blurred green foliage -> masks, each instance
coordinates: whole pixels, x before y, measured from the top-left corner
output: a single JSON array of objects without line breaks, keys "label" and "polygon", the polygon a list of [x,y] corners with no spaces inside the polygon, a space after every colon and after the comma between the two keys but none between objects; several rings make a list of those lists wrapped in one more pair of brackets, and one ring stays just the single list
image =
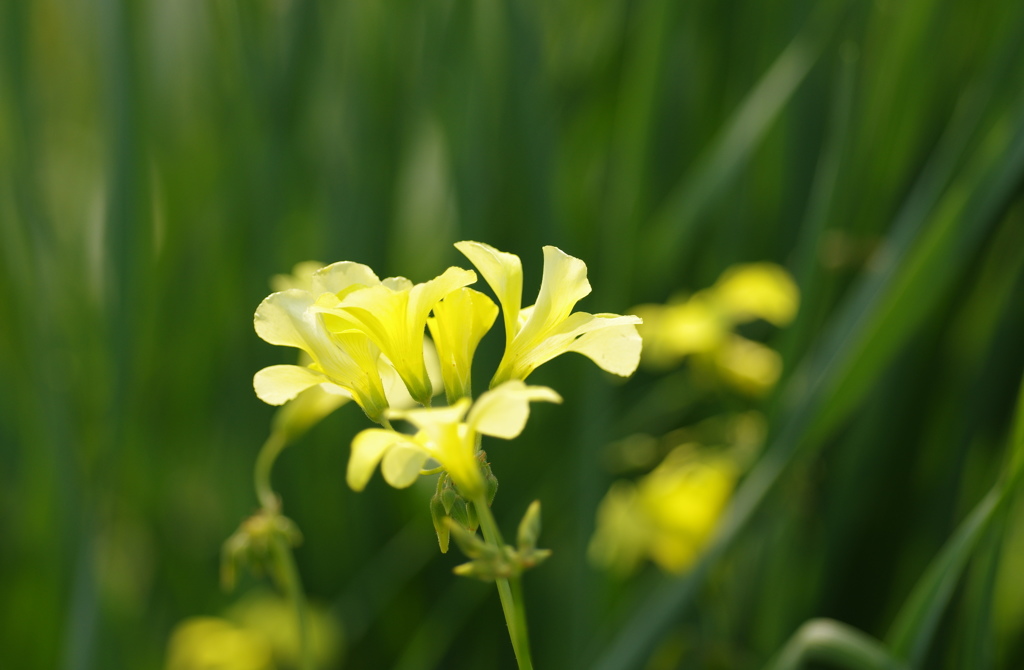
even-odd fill
[{"label": "blurred green foliage", "polygon": [[[717,544],[689,577],[669,578],[652,569],[626,582],[598,573],[584,561],[597,504],[612,478],[601,457],[606,444],[637,432],[658,434],[751,404],[700,385],[686,370],[612,386],[584,361],[565,356],[530,378],[558,388],[566,405],[537,408],[522,439],[487,452],[502,484],[494,510],[509,530],[534,497],[543,500],[548,561],[525,581],[535,659],[546,668],[761,668],[806,620],[828,616],[876,638],[912,644],[889,629],[912,589],[952,533],[1008,468],[1009,428],[1024,359],[1024,3],[953,0],[787,3],[644,0],[433,0],[425,2],[31,0],[0,3],[0,643],[6,668],[160,668],[172,626],[188,616],[219,614],[235,601],[216,585],[219,545],[256,506],[250,473],[273,412],[251,393],[252,373],[293,356],[258,341],[249,323],[271,276],[304,259],[355,260],[420,282],[461,261],[451,242],[474,238],[521,255],[533,296],[544,243],[585,259],[595,291],[582,308],[610,312],[708,286],[731,263],[773,260],[794,272],[804,299],[795,325],[772,336],[786,363],[778,393],[757,406],[769,413],[768,447],[738,493]],[[296,556],[311,599],[328,606],[344,626],[345,668],[514,668],[494,588],[450,575],[458,557],[438,554],[428,511],[432,482],[396,494],[376,480],[360,495],[343,485],[349,441],[366,422],[348,405],[282,455],[275,482],[306,539]],[[949,606],[929,610],[940,634],[926,639],[922,668],[1014,668],[1024,666],[1024,506],[1001,506],[969,555],[965,577],[950,584]],[[502,336],[493,332],[482,344],[477,370],[494,369]]]}]

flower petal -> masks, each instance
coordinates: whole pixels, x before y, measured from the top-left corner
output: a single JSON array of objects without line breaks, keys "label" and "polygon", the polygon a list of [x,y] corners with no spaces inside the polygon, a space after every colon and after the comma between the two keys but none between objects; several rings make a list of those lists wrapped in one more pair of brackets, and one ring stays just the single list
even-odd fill
[{"label": "flower petal", "polygon": [[711,290],[717,307],[730,319],[738,323],[761,318],[777,326],[783,326],[791,322],[799,306],[799,290],[791,276],[780,266],[770,263],[752,263],[728,268],[722,275]]},{"label": "flower petal", "polygon": [[426,320],[431,311],[438,302],[457,289],[473,283],[478,279],[475,272],[456,267],[450,267],[443,273],[434,279],[415,286],[411,288],[409,300],[409,319],[412,324],[417,324],[421,334],[426,324]]},{"label": "flower petal", "polygon": [[594,315],[594,320],[589,324],[590,328],[571,343],[568,349],[588,357],[604,370],[613,374],[626,377],[634,373],[641,357],[642,341],[636,327],[639,317],[623,317],[607,314]]},{"label": "flower petal", "polygon": [[404,410],[396,409],[389,410],[386,414],[389,419],[406,420],[421,430],[428,430],[437,426],[451,425],[458,424],[465,415],[471,403],[468,398],[463,398],[452,406],[444,407],[417,408]]},{"label": "flower petal", "polygon": [[434,305],[452,291],[476,280],[475,272],[453,267],[435,279],[413,286],[405,278],[388,278],[380,285],[352,292],[345,297],[336,309],[319,308],[324,312],[324,323],[331,330],[358,328],[370,338],[390,361],[405,383],[411,395],[423,405],[429,405],[434,390],[424,360],[423,345],[427,318]]},{"label": "flower petal", "polygon": [[556,326],[568,318],[577,302],[591,292],[591,287],[587,279],[587,268],[583,261],[567,254],[552,246],[544,246],[544,267],[542,281],[537,300],[529,319],[517,336],[517,350],[530,347],[534,340],[543,336],[550,329]]},{"label": "flower petal", "polygon": [[475,290],[463,287],[452,292],[434,306],[434,317],[428,318],[427,323],[442,363],[440,368],[449,403],[454,403],[458,398],[471,395],[471,372],[473,356],[480,341],[494,323],[498,312],[497,306],[485,295]]},{"label": "flower petal", "polygon": [[606,314],[593,315],[582,311],[572,314],[559,325],[547,331],[545,336],[528,349],[522,350],[509,367],[498,370],[512,379],[525,379],[537,367],[566,352],[575,351],[590,358],[607,371],[626,376],[634,371],[639,360],[641,341],[634,327],[642,321],[637,316]]},{"label": "flower petal", "polygon": [[367,265],[346,261],[331,264],[314,273],[312,279],[312,294],[317,295],[325,292],[335,294],[342,294],[359,287],[366,287],[375,286],[381,283],[376,274]]},{"label": "flower petal", "polygon": [[308,351],[308,323],[306,319],[306,310],[314,303],[312,295],[308,292],[297,289],[290,289],[285,291],[274,293],[263,300],[254,314],[254,328],[259,337],[271,344],[298,348]]},{"label": "flower petal", "polygon": [[505,439],[512,439],[519,435],[525,426],[529,413],[529,401],[541,401],[559,403],[563,400],[553,389],[541,386],[528,386],[520,380],[511,380],[481,395],[470,410],[467,420],[470,429],[476,432]]},{"label": "flower petal", "polygon": [[346,477],[348,485],[355,491],[362,491],[365,487],[382,458],[390,448],[410,442],[406,436],[390,430],[370,428],[362,431],[353,439]]},{"label": "flower petal", "polygon": [[281,405],[296,397],[299,393],[319,384],[329,381],[325,375],[307,368],[294,365],[274,365],[259,370],[254,376],[253,383],[256,394],[262,401],[272,405]]},{"label": "flower petal", "polygon": [[382,474],[386,482],[396,488],[405,488],[411,485],[419,475],[422,467],[429,457],[427,453],[410,442],[405,442],[393,446],[384,453],[381,469]]},{"label": "flower petal", "polygon": [[522,285],[523,277],[521,261],[517,255],[500,251],[486,244],[472,241],[463,241],[454,244],[456,248],[468,258],[479,271],[494,292],[502,308],[506,335],[506,342],[510,343],[518,330],[518,316],[522,301]]}]

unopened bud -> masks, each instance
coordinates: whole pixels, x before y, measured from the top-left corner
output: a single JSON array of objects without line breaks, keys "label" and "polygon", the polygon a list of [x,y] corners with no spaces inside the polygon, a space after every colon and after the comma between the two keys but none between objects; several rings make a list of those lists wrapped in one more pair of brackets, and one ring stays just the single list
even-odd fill
[{"label": "unopened bud", "polygon": [[519,551],[525,554],[535,549],[541,529],[541,512],[539,500],[535,500],[530,504],[519,525],[517,536]]}]

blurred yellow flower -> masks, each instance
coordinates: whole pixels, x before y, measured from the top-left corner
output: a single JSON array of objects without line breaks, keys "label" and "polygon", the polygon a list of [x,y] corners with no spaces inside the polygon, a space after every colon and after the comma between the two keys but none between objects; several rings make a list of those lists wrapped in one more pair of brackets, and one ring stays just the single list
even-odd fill
[{"label": "blurred yellow flower", "polygon": [[[165,670],[274,670],[279,667],[295,668],[300,666],[300,647],[295,611],[287,600],[269,592],[257,591],[247,595],[226,611],[223,617],[193,617],[180,622],[170,635]],[[308,611],[308,629],[313,657],[317,667],[325,667],[336,662],[342,651],[342,638],[340,624],[323,607],[309,606]]]},{"label": "blurred yellow flower", "polygon": [[480,341],[493,325],[498,312],[497,306],[484,294],[465,287],[454,290],[434,306],[432,317],[428,318],[427,324],[437,350],[441,365],[441,372],[449,405],[455,403],[459,398],[471,396],[471,370],[473,356]]},{"label": "blurred yellow flower", "polygon": [[409,421],[418,431],[412,435],[386,429],[367,429],[357,434],[353,441],[347,474],[348,485],[354,490],[362,491],[378,465],[386,482],[396,488],[408,487],[421,475],[423,466],[431,459],[447,472],[465,498],[471,499],[484,492],[484,484],[476,454],[479,434],[513,440],[523,429],[529,414],[529,401],[561,402],[560,396],[547,387],[525,385],[522,381],[512,380],[481,395],[474,404],[466,397],[447,407],[387,411],[388,418]]},{"label": "blurred yellow flower", "polygon": [[779,327],[792,322],[799,305],[799,292],[791,277],[779,266],[768,263],[755,263],[728,268],[711,288],[698,292],[687,299],[670,301],[667,305],[641,305],[632,310],[644,320],[640,330],[644,340],[644,363],[656,368],[667,368],[679,363],[685,356],[697,356],[709,362],[723,380],[744,392],[754,395],[762,393],[774,386],[781,372],[782,362],[775,350],[732,333],[737,325],[761,318]]},{"label": "blurred yellow flower", "polygon": [[596,530],[589,547],[589,556],[594,563],[624,574],[633,571],[642,559],[649,558],[665,571],[679,573],[691,567],[707,544],[732,493],[739,473],[739,466],[730,457],[701,453],[695,445],[687,444],[676,448],[650,473],[637,482],[617,481],[599,505]]},{"label": "blurred yellow flower", "polygon": [[215,617],[195,617],[184,621],[177,626],[170,639],[167,656],[166,670],[271,670],[275,669],[270,644],[256,633],[237,626],[228,621]]},{"label": "blurred yellow flower", "polygon": [[336,294],[338,301],[334,304],[321,303],[317,307],[329,332],[338,338],[356,333],[365,335],[388,360],[401,377],[412,397],[422,405],[429,406],[433,392],[433,385],[429,377],[423,354],[425,331],[429,314],[441,300],[454,291],[476,281],[476,273],[452,266],[435,279],[416,285],[404,277],[392,277],[363,289]]},{"label": "blurred yellow flower", "polygon": [[633,315],[593,314],[572,311],[577,302],[591,292],[586,266],[580,259],[571,256],[552,246],[544,246],[544,271],[536,304],[522,309],[522,266],[518,257],[479,242],[463,241],[455,245],[477,268],[494,291],[502,308],[506,335],[506,348],[498,369],[491,381],[491,388],[512,379],[524,380],[540,365],[568,351],[574,351],[589,357],[603,369],[616,375],[627,376],[634,372],[639,361],[642,342],[635,326],[642,321]]}]

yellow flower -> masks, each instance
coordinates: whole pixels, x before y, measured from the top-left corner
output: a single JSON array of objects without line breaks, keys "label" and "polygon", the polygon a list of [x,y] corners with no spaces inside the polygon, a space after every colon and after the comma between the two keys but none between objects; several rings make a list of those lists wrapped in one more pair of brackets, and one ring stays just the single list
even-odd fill
[{"label": "yellow flower", "polygon": [[464,397],[449,407],[390,410],[387,414],[389,419],[406,420],[418,430],[413,436],[388,429],[366,429],[354,438],[347,473],[348,484],[355,491],[363,490],[379,463],[385,482],[396,488],[406,488],[414,482],[429,459],[433,459],[447,472],[465,498],[472,499],[484,492],[484,484],[476,457],[479,434],[513,440],[522,431],[528,418],[530,401],[562,402],[560,396],[548,387],[526,386],[522,381],[513,380],[481,395],[475,403]]},{"label": "yellow flower", "polygon": [[644,319],[640,331],[645,341],[644,363],[657,368],[668,368],[687,356],[694,355],[709,363],[721,378],[741,391],[754,395],[761,394],[774,386],[781,372],[782,362],[778,354],[770,348],[732,333],[734,326],[761,318],[781,327],[792,321],[799,306],[799,292],[793,280],[783,268],[769,263],[755,263],[729,267],[711,288],[697,292],[687,299],[670,301],[667,305],[639,305],[633,311]]},{"label": "yellow flower", "polygon": [[272,294],[263,301],[255,313],[254,324],[257,335],[271,344],[298,348],[310,357],[309,365],[274,365],[261,370],[254,376],[254,387],[258,397],[269,404],[280,405],[294,398],[301,392],[318,385],[325,391],[352,397],[373,421],[380,422],[388,403],[378,368],[379,349],[365,334],[352,330],[334,333],[327,329],[320,314],[325,307],[337,304],[341,295],[362,290],[378,281],[370,268],[359,264],[344,262],[331,265],[314,273],[310,291],[294,288]]},{"label": "yellow flower", "polygon": [[776,351],[762,344],[737,335],[732,335],[716,354],[714,361],[719,375],[739,390],[752,395],[760,395],[773,387],[779,379],[782,368],[782,358]]},{"label": "yellow flower", "polygon": [[308,291],[313,291],[313,274],[317,271],[324,267],[325,264],[318,261],[311,260],[300,262],[294,265],[291,274],[278,274],[271,277],[270,284],[273,292],[279,292],[291,289],[298,289]]},{"label": "yellow flower", "polygon": [[226,620],[215,617],[195,617],[184,621],[177,626],[169,641],[166,670],[272,670],[274,667],[271,646],[256,633],[234,625]]},{"label": "yellow flower", "polygon": [[637,316],[572,312],[576,303],[591,292],[584,262],[552,246],[544,246],[544,268],[541,286],[536,303],[533,307],[522,308],[522,266],[518,257],[479,242],[463,241],[455,245],[477,268],[494,291],[502,308],[506,333],[506,348],[498,369],[491,381],[491,388],[511,379],[525,380],[535,368],[565,352],[574,351],[589,357],[603,369],[616,375],[627,376],[634,372],[639,361],[642,342],[635,326],[642,321]]},{"label": "yellow flower", "polygon": [[596,531],[589,548],[591,561],[623,573],[629,573],[645,557],[649,558],[664,570],[679,573],[691,567],[706,546],[732,494],[739,472],[738,465],[730,458],[699,453],[693,444],[676,447],[660,465],[636,483],[621,481],[615,483],[599,506]]},{"label": "yellow flower", "polygon": [[454,291],[434,306],[434,316],[429,318],[427,323],[441,362],[441,372],[449,404],[454,404],[459,398],[471,396],[471,368],[473,356],[480,341],[493,324],[499,309],[486,295],[469,288],[461,288]]},{"label": "yellow flower", "polygon": [[336,304],[322,304],[318,308],[329,331],[339,337],[352,332],[365,334],[388,360],[401,377],[413,398],[422,405],[429,405],[434,390],[424,360],[424,334],[428,316],[437,303],[454,291],[476,281],[476,273],[452,266],[436,279],[415,285],[404,277],[389,278],[368,287],[348,292],[338,292]]},{"label": "yellow flower", "polygon": [[790,323],[795,316],[799,305],[799,290],[790,275],[779,265],[761,262],[734,266],[726,269],[711,290],[719,311],[733,323],[742,323],[761,318],[777,326],[784,326]]},{"label": "yellow flower", "polygon": [[[226,611],[223,617],[191,617],[179,623],[172,633],[168,644],[166,670],[272,670],[278,667],[300,667],[300,644],[294,609],[288,599],[263,591],[256,591],[248,594]],[[337,662],[342,650],[343,632],[338,621],[323,607],[311,603],[307,609],[307,628],[312,655],[317,667],[327,667]]]}]

